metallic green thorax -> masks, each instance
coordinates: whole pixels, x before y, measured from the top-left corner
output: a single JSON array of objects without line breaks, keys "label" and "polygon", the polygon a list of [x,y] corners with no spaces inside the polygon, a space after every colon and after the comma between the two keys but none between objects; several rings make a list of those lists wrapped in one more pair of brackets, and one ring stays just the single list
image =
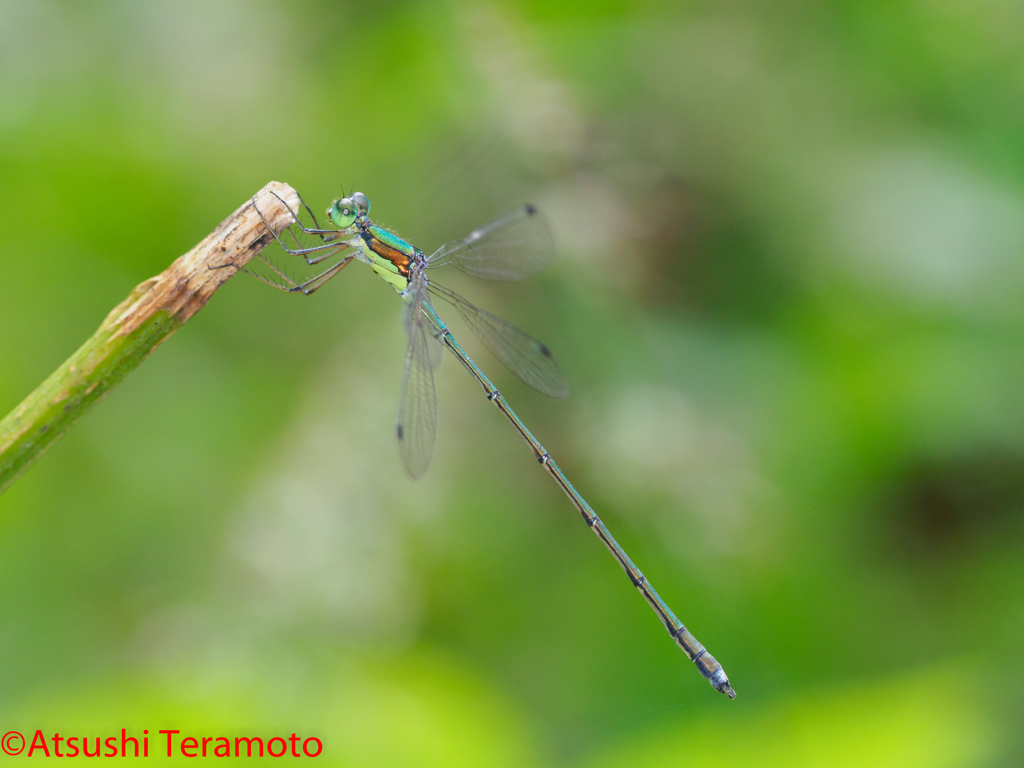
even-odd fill
[{"label": "metallic green thorax", "polygon": [[404,293],[409,285],[409,265],[419,252],[416,248],[392,233],[376,225],[370,224],[367,218],[368,226],[360,227],[360,235],[366,246],[364,253],[368,258],[371,269],[400,293]]},{"label": "metallic green thorax", "polygon": [[407,290],[409,283],[409,269],[412,262],[418,258],[423,259],[423,254],[410,244],[391,232],[371,223],[368,219],[364,219],[365,225],[360,226],[360,237],[366,247],[361,249],[366,261],[374,272],[393,287],[401,294]]}]

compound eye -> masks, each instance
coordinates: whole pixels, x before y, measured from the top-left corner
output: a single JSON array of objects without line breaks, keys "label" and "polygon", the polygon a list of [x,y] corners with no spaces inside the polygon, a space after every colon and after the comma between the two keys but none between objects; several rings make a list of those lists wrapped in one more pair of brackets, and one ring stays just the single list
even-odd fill
[{"label": "compound eye", "polygon": [[344,229],[352,225],[356,219],[357,213],[355,202],[350,198],[343,198],[334,202],[328,210],[328,214],[331,220],[340,228]]},{"label": "compound eye", "polygon": [[364,194],[360,192],[356,192],[351,195],[351,199],[355,204],[359,213],[363,215],[368,215],[370,208],[370,202]]}]

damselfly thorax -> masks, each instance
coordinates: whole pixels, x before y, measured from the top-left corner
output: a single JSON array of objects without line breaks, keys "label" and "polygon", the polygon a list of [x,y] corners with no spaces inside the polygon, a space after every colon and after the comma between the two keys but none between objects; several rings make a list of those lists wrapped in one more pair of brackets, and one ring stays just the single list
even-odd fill
[{"label": "damselfly thorax", "polygon": [[420,271],[426,260],[426,256],[414,246],[388,230],[376,225],[364,214],[357,219],[358,239],[357,246],[360,252],[361,260],[365,261],[377,275],[393,286],[400,294],[407,295],[410,283],[411,271]]}]

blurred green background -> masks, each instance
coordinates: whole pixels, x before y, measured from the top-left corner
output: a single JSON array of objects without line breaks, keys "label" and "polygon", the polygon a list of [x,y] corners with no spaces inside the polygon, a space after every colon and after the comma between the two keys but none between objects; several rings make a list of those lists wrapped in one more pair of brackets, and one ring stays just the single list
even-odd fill
[{"label": "blurred green background", "polygon": [[455,275],[450,285],[549,343],[574,391],[567,403],[548,402],[518,383],[451,317],[453,328],[686,624],[725,666],[739,694],[731,703],[701,679],[529,451],[452,359],[437,374],[442,428],[431,472],[414,485],[400,471],[392,432],[404,347],[397,297],[365,268],[352,267],[309,300],[238,277],[0,499],[0,730],[89,735],[174,727],[196,735],[318,735],[325,764],[344,766],[986,766],[1024,763],[1024,390],[1024,51],[1019,44],[1024,7],[1004,0],[826,2],[381,2],[78,2],[0,0],[0,411],[7,412],[76,348],[135,284],[164,269],[271,178],[293,184],[318,211],[352,183],[372,198],[374,218],[429,251],[529,199],[548,216],[560,244],[556,266],[524,284],[482,284]]}]

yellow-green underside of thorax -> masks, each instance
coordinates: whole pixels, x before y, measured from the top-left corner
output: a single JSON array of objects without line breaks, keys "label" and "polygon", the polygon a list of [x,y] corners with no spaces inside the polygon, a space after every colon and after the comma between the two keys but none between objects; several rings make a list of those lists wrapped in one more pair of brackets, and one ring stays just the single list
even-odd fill
[{"label": "yellow-green underside of thorax", "polygon": [[[362,237],[358,236],[353,240],[357,241],[362,260],[370,266],[373,271],[399,293],[403,293],[407,290],[409,283],[408,278],[400,274],[398,267],[390,260],[373,251]],[[412,258],[415,252],[413,246],[392,233],[374,225],[370,229],[371,233],[384,244],[393,248]]]}]

